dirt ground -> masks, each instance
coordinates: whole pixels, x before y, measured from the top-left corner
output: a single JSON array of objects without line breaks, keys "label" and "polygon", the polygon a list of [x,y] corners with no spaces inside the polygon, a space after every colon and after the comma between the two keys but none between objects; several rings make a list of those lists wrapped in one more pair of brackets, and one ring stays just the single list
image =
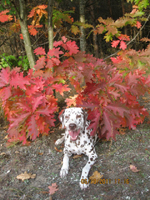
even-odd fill
[{"label": "dirt ground", "polygon": [[[91,184],[88,189],[82,191],[79,186],[79,181],[82,169],[87,161],[87,157],[83,156],[75,159],[71,157],[70,160],[70,168],[68,176],[62,180],[59,175],[59,174],[62,163],[63,153],[55,150],[54,141],[59,138],[62,131],[57,128],[55,128],[53,133],[48,136],[41,137],[39,138],[28,146],[22,146],[20,143],[11,147],[6,147],[6,141],[5,137],[7,134],[5,127],[1,126],[0,133],[0,200],[58,200],[150,200],[150,125],[146,122],[143,124],[138,126],[136,130],[126,130],[126,134],[118,135],[117,140],[112,142],[101,141],[97,143],[96,148],[98,156],[97,162],[95,163],[90,172],[90,176],[96,171],[100,172],[103,176],[103,183]],[[32,179],[22,181],[15,178],[20,174],[25,172],[37,175]],[[58,184],[58,189],[50,198],[48,186],[52,186],[52,182]],[[131,164],[137,167],[138,172],[131,171],[129,167]],[[150,101],[143,99],[143,103],[145,103],[147,107],[150,107]],[[59,150],[63,149],[63,145],[59,147]]]}]

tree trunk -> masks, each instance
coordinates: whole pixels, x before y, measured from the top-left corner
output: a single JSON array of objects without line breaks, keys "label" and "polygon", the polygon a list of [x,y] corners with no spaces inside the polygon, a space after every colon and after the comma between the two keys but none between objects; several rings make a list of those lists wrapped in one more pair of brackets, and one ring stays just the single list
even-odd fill
[{"label": "tree trunk", "polygon": [[[86,44],[85,35],[85,31],[83,27],[84,26],[80,26],[81,35],[80,38],[80,49],[81,51],[85,51],[86,49]],[[80,22],[85,23],[85,1],[83,0],[79,0],[79,5],[80,9],[79,7],[80,11]]]},{"label": "tree trunk", "polygon": [[52,49],[53,47],[53,25],[52,20],[53,10],[53,6],[54,0],[49,0],[48,3],[48,37],[49,45],[49,49]]},{"label": "tree trunk", "polygon": [[[52,20],[53,12],[53,8],[54,0],[48,0],[48,37],[49,45],[49,49],[53,49],[53,24]],[[56,97],[56,92],[57,91],[53,90],[54,97]],[[54,69],[52,66],[52,73],[54,73]]]},{"label": "tree trunk", "polygon": [[35,59],[33,51],[31,44],[29,33],[28,31],[27,20],[25,5],[25,1],[23,0],[19,0],[20,10],[19,18],[21,29],[21,30],[23,37],[25,46],[25,50],[29,61],[30,68],[33,68],[34,70],[35,60]]},{"label": "tree trunk", "polygon": [[[96,58],[98,58],[99,54],[98,56],[98,47],[97,40],[97,36],[93,31],[93,39],[94,53]],[[90,7],[92,20],[92,24],[93,24],[95,28],[96,25],[95,20],[96,22],[95,18],[94,9],[92,2],[92,0],[90,0]]]}]

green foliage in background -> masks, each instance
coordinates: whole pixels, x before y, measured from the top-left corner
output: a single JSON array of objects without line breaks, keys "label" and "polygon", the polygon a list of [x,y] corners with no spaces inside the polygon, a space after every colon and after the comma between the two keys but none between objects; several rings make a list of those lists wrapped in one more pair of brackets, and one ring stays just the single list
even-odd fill
[{"label": "green foliage in background", "polygon": [[5,68],[9,66],[10,68],[17,67],[21,67],[22,70],[25,71],[29,69],[29,62],[27,58],[27,56],[19,56],[17,59],[15,56],[11,55],[6,55],[5,53],[1,55],[0,56],[0,69]]}]

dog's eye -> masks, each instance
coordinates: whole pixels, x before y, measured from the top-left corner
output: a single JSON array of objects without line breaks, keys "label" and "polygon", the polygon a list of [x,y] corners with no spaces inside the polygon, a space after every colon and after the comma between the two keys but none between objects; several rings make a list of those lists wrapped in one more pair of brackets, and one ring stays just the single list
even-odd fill
[{"label": "dog's eye", "polygon": [[69,119],[69,116],[65,116],[65,119]]},{"label": "dog's eye", "polygon": [[81,118],[81,115],[77,115],[77,118]]}]

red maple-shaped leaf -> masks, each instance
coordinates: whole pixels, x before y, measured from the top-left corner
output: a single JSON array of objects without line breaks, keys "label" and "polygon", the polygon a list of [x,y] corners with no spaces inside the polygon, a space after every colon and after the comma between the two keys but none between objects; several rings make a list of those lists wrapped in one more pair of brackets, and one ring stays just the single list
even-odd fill
[{"label": "red maple-shaped leaf", "polygon": [[62,40],[65,44],[67,40],[68,39],[64,36],[62,36]]},{"label": "red maple-shaped leaf", "polygon": [[118,45],[120,41],[121,40],[114,40],[113,42],[112,40],[111,46],[116,48]]},{"label": "red maple-shaped leaf", "polygon": [[34,100],[33,105],[32,111],[34,112],[40,104],[42,104],[44,96],[40,96],[33,99]]},{"label": "red maple-shaped leaf", "polygon": [[36,55],[45,55],[45,49],[41,47],[39,47],[35,49],[34,52]]},{"label": "red maple-shaped leaf", "polygon": [[14,74],[11,78],[10,83],[11,86],[14,86],[14,88],[20,87],[22,89],[26,89],[26,85],[30,85],[29,79],[26,75],[26,77],[23,77],[23,73],[18,73]]},{"label": "red maple-shaped leaf", "polygon": [[27,142],[26,131],[22,130],[19,135],[18,137],[21,142],[22,140],[23,145],[25,145],[26,143],[26,145],[31,143],[28,141]]},{"label": "red maple-shaped leaf", "polygon": [[54,41],[53,46],[55,47],[60,46],[64,43],[61,41]]},{"label": "red maple-shaped leaf", "polygon": [[92,129],[91,133],[89,134],[92,136],[94,136],[96,133],[98,126],[99,126],[100,114],[98,110],[94,110],[90,112],[88,116],[88,120],[92,121],[91,122],[88,128],[88,129]]},{"label": "red maple-shaped leaf", "polygon": [[115,103],[108,105],[104,108],[107,109],[112,110],[116,116],[118,114],[122,117],[124,117],[125,113],[129,113],[128,114],[130,113],[128,109],[123,105],[118,103]]},{"label": "red maple-shaped leaf", "polygon": [[35,140],[38,135],[39,137],[39,133],[37,124],[35,119],[35,115],[33,115],[29,118],[28,127],[28,136],[30,136],[32,140]]},{"label": "red maple-shaped leaf", "polygon": [[130,37],[127,35],[122,34],[117,38],[120,40],[130,41]]},{"label": "red maple-shaped leaf", "polygon": [[63,92],[68,91],[70,91],[70,88],[68,88],[68,85],[64,85],[62,83],[58,84],[52,85],[53,89],[54,89],[58,92],[63,96],[64,95]]},{"label": "red maple-shaped leaf", "polygon": [[112,62],[115,64],[120,63],[122,60],[123,59],[119,56],[115,57],[111,57]]},{"label": "red maple-shaped leaf", "polygon": [[45,56],[42,57],[37,60],[35,65],[34,68],[38,70],[39,69],[40,69],[44,68],[45,64]]},{"label": "red maple-shaped leaf", "polygon": [[118,92],[120,91],[113,88],[111,89],[109,89],[108,93],[112,95],[114,95],[112,96],[116,99],[122,95]]},{"label": "red maple-shaped leaf", "polygon": [[55,193],[58,189],[57,187],[58,187],[56,183],[52,183],[52,185],[47,187],[49,188],[49,194],[51,195]]},{"label": "red maple-shaped leaf", "polygon": [[30,112],[31,114],[32,110],[30,106],[27,101],[29,100],[25,99],[24,100],[20,100],[22,101],[15,104],[24,111]]},{"label": "red maple-shaped leaf", "polygon": [[5,10],[1,12],[0,13],[0,22],[5,23],[3,22],[10,21],[13,19],[12,16],[13,15],[8,15],[6,14],[10,11],[9,10]]},{"label": "red maple-shaped leaf", "polygon": [[45,67],[48,68],[52,68],[54,65],[54,61],[53,63],[52,57],[51,59],[47,59],[47,63]]},{"label": "red maple-shaped leaf", "polygon": [[79,52],[79,47],[76,45],[75,41],[68,41],[66,44],[66,48],[64,49],[68,50],[70,55],[75,54],[78,52]]},{"label": "red maple-shaped leaf", "polygon": [[134,85],[138,83],[138,81],[139,75],[138,75],[135,73],[131,74],[133,73],[131,71],[126,78],[128,81],[127,80],[128,85]]},{"label": "red maple-shaped leaf", "polygon": [[138,29],[141,28],[142,25],[141,24],[139,21],[137,21],[136,26]]},{"label": "red maple-shaped leaf", "polygon": [[52,48],[54,49],[49,49],[49,51],[47,55],[51,57],[56,56],[54,57],[59,58],[59,55],[64,53],[61,51],[60,52],[60,48]]},{"label": "red maple-shaped leaf", "polygon": [[11,90],[11,86],[6,86],[8,87],[5,87],[1,89],[0,90],[0,99],[1,97],[4,102],[6,100],[12,95]]},{"label": "red maple-shaped leaf", "polygon": [[19,140],[18,135],[19,132],[18,131],[16,128],[17,127],[12,127],[14,128],[9,129],[8,134],[10,135],[8,135],[10,139],[11,137],[10,141],[9,139],[8,142],[11,142],[11,139],[18,139],[16,140],[18,141]]},{"label": "red maple-shaped leaf", "polygon": [[9,85],[10,72],[9,68],[4,69],[3,67],[0,73],[0,87],[3,87],[7,85],[8,83]]},{"label": "red maple-shaped leaf", "polygon": [[41,114],[45,116],[46,114],[46,116],[50,116],[50,114],[52,114],[56,111],[57,107],[51,107],[50,109],[48,105],[47,107],[42,109],[38,109],[36,112],[37,114]]},{"label": "red maple-shaped leaf", "polygon": [[[117,132],[116,127],[114,121],[113,122],[111,115],[110,117],[109,111],[108,113],[105,109],[103,112],[103,117],[101,123],[101,128],[102,126],[101,131],[101,135],[106,137],[107,141],[108,140],[111,138],[115,139],[115,135],[118,134],[118,130]],[[118,127],[120,126],[119,122],[120,124],[119,118],[118,121]],[[115,117],[114,118],[115,120]]]},{"label": "red maple-shaped leaf", "polygon": [[120,44],[120,49],[121,49],[125,50],[127,47],[126,43],[123,41],[121,41]]},{"label": "red maple-shaped leaf", "polygon": [[16,127],[23,121],[21,120],[25,120],[30,114],[31,113],[26,113],[22,114],[15,118],[14,117],[10,117],[9,120],[11,123],[8,130],[8,132],[11,128]]},{"label": "red maple-shaped leaf", "polygon": [[52,58],[52,60],[55,65],[59,65],[60,64],[60,60],[57,58]]},{"label": "red maple-shaped leaf", "polygon": [[89,82],[86,84],[87,86],[84,91],[85,94],[90,94],[88,93],[92,94],[96,94],[96,92],[101,90],[105,87],[106,83],[104,82],[102,82],[98,84],[91,82],[93,83],[89,83]]},{"label": "red maple-shaped leaf", "polygon": [[118,82],[114,83],[114,86],[122,92],[124,93],[125,92],[130,88],[123,83],[116,83]]}]

